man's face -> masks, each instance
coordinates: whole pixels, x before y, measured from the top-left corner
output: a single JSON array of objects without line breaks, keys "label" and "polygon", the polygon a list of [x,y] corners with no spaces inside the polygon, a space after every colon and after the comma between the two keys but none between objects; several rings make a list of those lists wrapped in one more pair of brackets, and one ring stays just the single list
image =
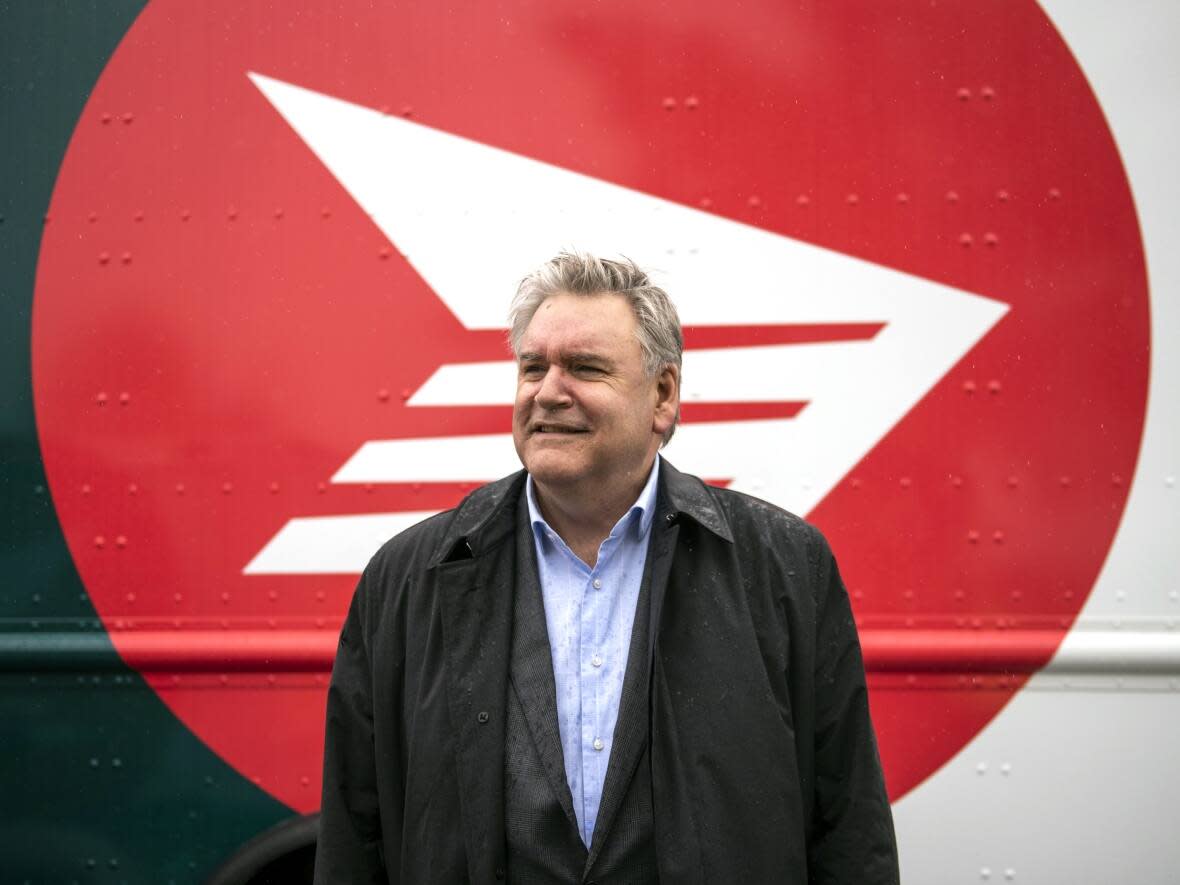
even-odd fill
[{"label": "man's face", "polygon": [[669,367],[653,378],[644,371],[642,351],[636,338],[636,320],[625,298],[616,294],[577,296],[561,293],[542,302],[519,342],[518,382],[512,431],[518,456],[543,493],[588,495],[598,499],[624,494],[645,477],[663,436],[674,418],[679,399],[676,371]]}]

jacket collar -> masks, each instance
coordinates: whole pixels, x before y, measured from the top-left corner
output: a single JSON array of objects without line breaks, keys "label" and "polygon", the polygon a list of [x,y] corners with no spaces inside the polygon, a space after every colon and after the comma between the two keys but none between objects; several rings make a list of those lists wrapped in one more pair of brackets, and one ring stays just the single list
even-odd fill
[{"label": "jacket collar", "polygon": [[[499,543],[514,530],[514,506],[522,493],[527,474],[522,470],[477,489],[461,502],[443,539],[432,558],[432,563],[436,565],[454,560],[478,557]],[[665,517],[670,523],[686,516],[731,544],[733,537],[726,515],[718,506],[708,486],[697,477],[680,472],[664,458],[659,474],[659,487],[667,506]]]}]

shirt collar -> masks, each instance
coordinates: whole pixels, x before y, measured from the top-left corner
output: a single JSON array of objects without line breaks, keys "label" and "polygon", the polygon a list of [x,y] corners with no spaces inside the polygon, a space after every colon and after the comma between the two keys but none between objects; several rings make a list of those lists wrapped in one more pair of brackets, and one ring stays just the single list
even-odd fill
[{"label": "shirt collar", "polygon": [[[654,517],[661,457],[657,454],[646,482],[634,503],[612,528],[612,536],[633,514],[637,514],[639,537],[646,536]],[[533,478],[529,475],[526,480],[526,497],[530,520],[535,532],[543,532],[550,529],[539,508],[536,498]]]}]

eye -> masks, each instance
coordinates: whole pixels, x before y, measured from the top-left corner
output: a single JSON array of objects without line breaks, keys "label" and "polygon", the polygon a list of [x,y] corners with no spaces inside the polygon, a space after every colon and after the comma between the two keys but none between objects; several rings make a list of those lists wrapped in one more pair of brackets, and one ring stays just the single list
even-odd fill
[{"label": "eye", "polygon": [[520,365],[519,372],[521,378],[530,379],[536,379],[542,377],[545,371],[543,365],[536,363],[524,363]]},{"label": "eye", "polygon": [[578,364],[573,367],[573,371],[580,375],[594,375],[601,374],[603,370],[598,366],[587,364]]}]

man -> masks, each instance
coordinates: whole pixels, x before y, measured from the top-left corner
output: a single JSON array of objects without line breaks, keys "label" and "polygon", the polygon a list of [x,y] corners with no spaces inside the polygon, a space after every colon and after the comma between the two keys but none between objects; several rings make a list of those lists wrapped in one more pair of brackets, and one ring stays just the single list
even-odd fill
[{"label": "man", "polygon": [[657,457],[678,419],[682,337],[673,304],[635,264],[564,253],[524,280],[511,309],[511,344],[519,366],[512,435],[525,470],[473,492],[457,507],[398,535],[376,554],[361,579],[342,632],[329,696],[317,883],[401,882],[546,883],[895,883],[898,878],[893,828],[869,716],[862,659],[846,593],[824,539],[802,520],[759,500],[706,485]]}]

